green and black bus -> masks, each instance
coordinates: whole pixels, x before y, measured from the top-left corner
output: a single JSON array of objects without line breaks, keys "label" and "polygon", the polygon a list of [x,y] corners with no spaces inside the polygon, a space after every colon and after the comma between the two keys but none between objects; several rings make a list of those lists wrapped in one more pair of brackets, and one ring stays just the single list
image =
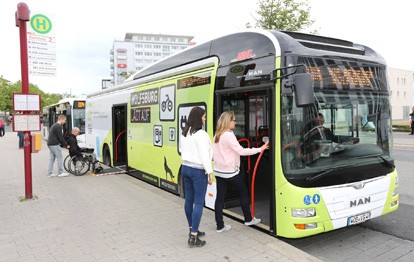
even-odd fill
[{"label": "green and black bus", "polygon": [[[396,210],[398,206],[398,177],[394,164],[390,106],[390,94],[385,61],[380,55],[369,47],[338,39],[308,34],[277,31],[249,31],[227,35],[190,48],[157,62],[133,75],[121,85],[91,94],[86,98],[86,140],[88,147],[93,147],[101,160],[108,165],[124,167],[130,175],[181,196],[185,195],[180,169],[181,165],[179,138],[191,107],[201,106],[207,111],[206,131],[213,137],[216,122],[222,111],[234,111],[237,119],[235,134],[244,146],[259,146],[266,140],[270,140],[270,149],[261,155],[242,158],[241,169],[249,186],[254,215],[262,220],[261,228],[273,235],[291,238],[304,237],[360,223]],[[242,218],[236,194],[230,189],[226,197],[225,212],[237,219]],[[206,207],[214,208],[215,184],[206,193]],[[322,114],[324,123],[316,121]]]}]

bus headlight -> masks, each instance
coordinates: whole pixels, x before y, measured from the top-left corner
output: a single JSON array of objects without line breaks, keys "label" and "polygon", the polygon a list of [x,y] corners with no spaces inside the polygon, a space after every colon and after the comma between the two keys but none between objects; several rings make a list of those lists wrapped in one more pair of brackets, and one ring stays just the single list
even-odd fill
[{"label": "bus headlight", "polygon": [[299,217],[303,218],[308,217],[314,217],[316,214],[315,208],[306,208],[302,209],[292,209],[291,211],[292,217]]}]

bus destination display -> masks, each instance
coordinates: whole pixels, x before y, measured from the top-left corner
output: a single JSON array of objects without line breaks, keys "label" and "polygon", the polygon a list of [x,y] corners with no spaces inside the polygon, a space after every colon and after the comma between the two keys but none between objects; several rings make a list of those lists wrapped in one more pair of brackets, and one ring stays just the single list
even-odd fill
[{"label": "bus destination display", "polygon": [[85,101],[74,101],[74,103],[73,108],[76,109],[81,109],[85,108]]},{"label": "bus destination display", "polygon": [[309,66],[307,69],[311,76],[314,81],[323,81],[323,85],[328,88],[334,86],[341,85],[346,86],[348,85],[358,87],[371,87],[374,80],[374,73],[367,68],[363,68],[363,70],[354,68],[325,67],[321,67]]},{"label": "bus destination display", "polygon": [[177,84],[178,88],[186,88],[198,86],[208,84],[211,82],[211,75],[209,74],[201,74],[203,75],[193,76],[188,77],[181,79],[179,79]]}]

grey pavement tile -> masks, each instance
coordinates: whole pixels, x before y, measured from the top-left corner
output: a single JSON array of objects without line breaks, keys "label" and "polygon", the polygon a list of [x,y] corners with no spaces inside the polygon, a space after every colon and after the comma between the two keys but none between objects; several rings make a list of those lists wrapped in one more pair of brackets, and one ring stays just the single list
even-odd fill
[{"label": "grey pavement tile", "polygon": [[97,260],[88,254],[81,255],[77,254],[71,255],[73,254],[68,254],[67,256],[63,257],[55,257],[56,259],[56,261],[63,262],[71,262],[76,261],[89,262],[93,262]]},{"label": "grey pavement tile", "polygon": [[358,248],[359,248],[365,251],[376,247],[384,243],[384,240],[390,240],[394,237],[383,234],[380,234],[379,236],[378,232],[377,232],[367,229],[367,234],[365,238],[365,241],[363,241],[358,244]]},{"label": "grey pavement tile", "polygon": [[18,258],[9,259],[5,260],[2,260],[2,257],[0,257],[0,261],[11,262],[23,262],[21,261],[28,262],[38,262],[38,261],[34,255],[30,255],[26,256],[21,256]]},{"label": "grey pavement tile", "polygon": [[214,250],[214,254],[218,257],[226,257],[224,256],[232,257],[236,256],[237,258],[236,252],[237,254],[237,252],[234,246],[231,245],[223,247],[219,248],[218,248]]},{"label": "grey pavement tile", "polygon": [[278,259],[284,256],[279,252],[277,250],[271,249],[273,250],[269,250],[265,252],[265,254],[269,255],[274,258],[277,259]]},{"label": "grey pavement tile", "polygon": [[396,238],[393,238],[372,248],[365,251],[366,254],[373,255],[375,258],[380,256],[385,253],[390,251],[400,245],[404,243],[404,240]]},{"label": "grey pavement tile", "polygon": [[[215,260],[211,260],[209,261],[222,262],[236,262],[245,261],[245,260],[238,257],[234,255],[225,255],[227,256],[223,256],[216,258]],[[205,259],[204,261],[206,261]]]},{"label": "grey pavement tile", "polygon": [[239,258],[247,260],[256,256],[260,255],[261,253],[253,249],[245,247],[245,248],[237,250],[236,248],[236,253],[233,253]]},{"label": "grey pavement tile", "polygon": [[364,261],[369,261],[373,260],[375,256],[368,254],[364,253],[361,253],[357,254],[353,255],[355,256],[351,256],[346,259],[345,259],[341,261],[347,262]]},{"label": "grey pavement tile", "polygon": [[13,253],[16,253],[17,247],[15,243],[13,242],[8,242],[10,243],[5,243],[0,245],[0,254],[4,254],[5,255]]},{"label": "grey pavement tile", "polygon": [[412,249],[411,251],[403,256],[397,258],[395,261],[400,262],[410,262],[414,261],[414,252]]},{"label": "grey pavement tile", "polygon": [[275,261],[280,262],[289,262],[300,261],[304,261],[299,259],[298,260],[294,259],[291,259],[287,257],[281,257],[279,258]]},{"label": "grey pavement tile", "polygon": [[260,253],[259,255],[252,257],[246,260],[246,261],[251,262],[270,262],[277,261],[277,258],[268,254],[264,253]]},{"label": "grey pavement tile", "polygon": [[17,261],[17,260],[21,259],[21,255],[20,257],[19,253],[15,252],[12,252],[8,253],[0,253],[0,262],[3,262],[15,260]]},{"label": "grey pavement tile", "polygon": [[48,253],[56,251],[58,249],[51,249],[45,245],[33,248],[28,246],[29,245],[22,245],[17,247],[18,252],[20,256],[24,257],[25,256],[33,255],[43,253]]},{"label": "grey pavement tile", "polygon": [[408,254],[414,251],[414,245],[412,242],[406,241],[406,242],[382,254],[375,257],[374,256],[375,261],[391,261],[398,260],[398,258],[403,257]]}]

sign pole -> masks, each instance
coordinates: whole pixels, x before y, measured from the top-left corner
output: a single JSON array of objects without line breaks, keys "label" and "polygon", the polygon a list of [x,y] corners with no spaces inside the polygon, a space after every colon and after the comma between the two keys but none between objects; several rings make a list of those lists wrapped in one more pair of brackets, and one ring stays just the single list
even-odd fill
[{"label": "sign pole", "polygon": [[[22,94],[29,94],[28,66],[27,34],[27,29],[26,24],[30,19],[30,12],[28,6],[22,2],[17,5],[16,20],[16,26],[19,27],[20,39],[21,70],[22,82]],[[30,131],[24,131],[24,156],[25,178],[25,199],[32,199],[33,196],[32,191],[32,178],[31,143],[31,136]]]}]

